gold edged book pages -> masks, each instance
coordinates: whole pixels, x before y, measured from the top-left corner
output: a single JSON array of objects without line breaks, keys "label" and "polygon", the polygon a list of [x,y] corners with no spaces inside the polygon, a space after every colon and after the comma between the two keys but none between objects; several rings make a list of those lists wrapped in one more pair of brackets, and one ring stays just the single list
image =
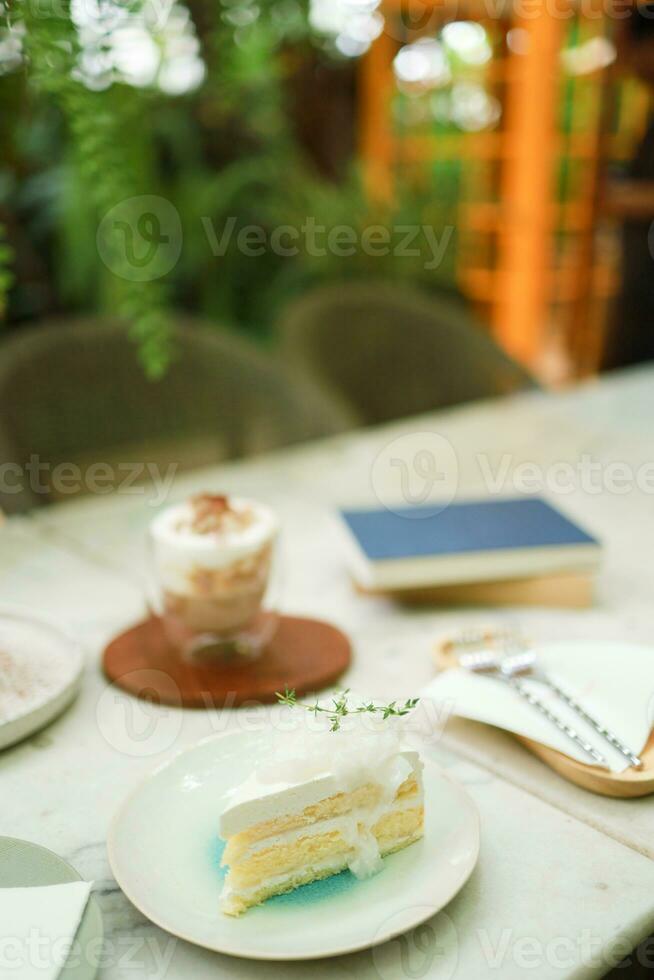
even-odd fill
[{"label": "gold edged book pages", "polygon": [[587,608],[593,604],[594,578],[592,572],[577,572],[520,579],[474,582],[419,588],[388,591],[375,591],[366,589],[355,582],[356,591],[366,595],[385,596],[406,605],[473,606],[498,606],[515,605],[568,608]]},{"label": "gold edged book pages", "polygon": [[[518,735],[513,736],[552,769],[568,781],[594,793],[615,798],[634,798],[641,797],[654,793],[654,729],[645,747],[640,754],[643,764],[641,769],[630,768],[620,773],[613,772],[578,761],[537,741]],[[455,651],[450,646],[440,644],[435,648],[434,657],[439,670],[456,668],[458,663]]]}]

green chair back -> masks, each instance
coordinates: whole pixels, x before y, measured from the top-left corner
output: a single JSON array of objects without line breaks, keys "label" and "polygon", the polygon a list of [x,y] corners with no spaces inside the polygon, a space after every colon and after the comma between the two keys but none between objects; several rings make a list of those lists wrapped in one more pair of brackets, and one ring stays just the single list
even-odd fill
[{"label": "green chair back", "polygon": [[491,338],[479,327],[461,302],[429,296],[409,287],[386,283],[344,283],[314,289],[290,305],[282,314],[279,325],[281,345],[286,358],[305,371],[326,390],[345,398],[362,422],[371,424],[538,386],[528,372],[504,354]]},{"label": "green chair back", "polygon": [[32,477],[18,493],[18,468],[37,458],[43,484],[56,466],[69,462],[83,468],[92,462],[153,460],[162,465],[172,462],[183,468],[231,459],[337,433],[351,426],[351,419],[339,404],[230,331],[181,320],[175,330],[177,357],[165,378],[157,382],[147,381],[123,324],[105,320],[53,321],[38,327],[19,330],[0,346],[0,453],[11,466],[0,486],[0,506],[10,512],[52,500],[58,489],[50,483],[46,494],[40,493]]}]

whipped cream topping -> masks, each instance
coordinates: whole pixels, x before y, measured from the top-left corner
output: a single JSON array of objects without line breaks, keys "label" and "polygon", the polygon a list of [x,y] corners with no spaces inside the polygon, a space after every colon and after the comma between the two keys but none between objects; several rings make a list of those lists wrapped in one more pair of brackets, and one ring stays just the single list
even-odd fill
[{"label": "whipped cream topping", "polygon": [[299,720],[292,731],[271,731],[269,756],[257,767],[255,775],[259,784],[299,783],[322,775],[331,775],[345,791],[349,791],[366,782],[385,784],[398,760],[402,741],[401,732],[392,720],[382,721],[376,716],[351,714],[342,719],[340,730],[329,731],[329,722],[321,717],[310,727]]},{"label": "whipped cream topping", "polygon": [[180,517],[177,529],[181,531],[189,531],[195,534],[209,534],[223,536],[230,533],[242,531],[256,520],[256,515],[252,507],[234,505],[228,496],[219,494],[202,493],[193,496],[187,502],[186,513]]},{"label": "whipped cream topping", "polygon": [[[274,540],[278,529],[278,522],[272,510],[264,505],[249,499],[237,497],[227,498],[204,494],[165,509],[152,522],[150,532],[156,568],[163,587],[179,594],[192,592],[192,577],[200,569],[216,570],[255,554]],[[218,506],[218,501],[225,501],[225,506]]]}]

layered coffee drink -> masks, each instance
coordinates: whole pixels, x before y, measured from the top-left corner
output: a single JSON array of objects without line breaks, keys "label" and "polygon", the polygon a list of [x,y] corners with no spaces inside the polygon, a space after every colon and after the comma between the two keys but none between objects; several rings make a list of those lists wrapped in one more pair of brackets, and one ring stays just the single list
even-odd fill
[{"label": "layered coffee drink", "polygon": [[274,542],[278,526],[274,513],[264,505],[242,498],[203,493],[162,512],[152,523],[151,533],[155,571],[160,586],[164,623],[171,640],[183,647],[197,637],[214,638],[217,642],[237,638],[240,632],[248,629],[259,613],[269,580]]}]

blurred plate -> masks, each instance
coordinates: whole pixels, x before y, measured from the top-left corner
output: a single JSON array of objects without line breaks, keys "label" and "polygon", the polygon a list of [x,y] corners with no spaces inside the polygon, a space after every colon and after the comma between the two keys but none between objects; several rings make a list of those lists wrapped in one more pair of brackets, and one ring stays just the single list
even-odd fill
[{"label": "blurred plate", "polygon": [[[0,750],[5,748],[27,737],[51,722],[69,706],[79,690],[83,669],[83,658],[79,645],[56,626],[22,611],[0,607]],[[38,658],[43,665],[43,677],[51,671],[51,681],[40,690],[38,683],[33,691],[25,690],[24,697],[9,708],[3,700],[3,690],[11,693],[11,676],[2,672],[2,651],[7,653],[14,659],[36,655],[37,663],[34,673],[38,679]],[[57,670],[53,671],[52,660],[56,656],[58,665]]]},{"label": "blurred plate", "polygon": [[[50,850],[30,842],[8,837],[0,837],[0,888],[30,887],[54,885],[83,880],[74,868]],[[91,980],[95,978],[102,949],[103,927],[101,913],[96,899],[91,895],[75,937],[77,948],[81,955],[71,956],[70,961],[63,966],[59,975],[59,980]]]}]

